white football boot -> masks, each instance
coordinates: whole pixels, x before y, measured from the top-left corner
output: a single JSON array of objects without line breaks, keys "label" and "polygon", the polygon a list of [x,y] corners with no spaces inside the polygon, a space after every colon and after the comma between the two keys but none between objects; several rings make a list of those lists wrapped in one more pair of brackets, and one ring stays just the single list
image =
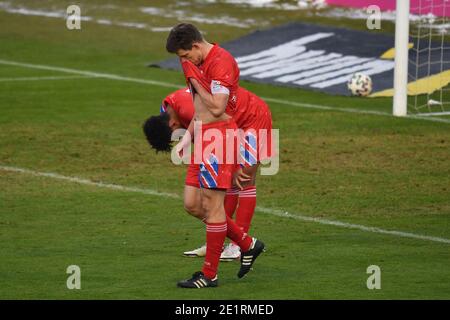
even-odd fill
[{"label": "white football boot", "polygon": [[198,248],[191,251],[187,251],[183,253],[184,256],[191,257],[202,257],[206,256],[206,244]]},{"label": "white football boot", "polygon": [[220,259],[222,261],[232,261],[237,259],[240,258],[241,252],[240,253],[240,248],[238,245],[231,243],[229,243],[224,249],[222,252]]}]

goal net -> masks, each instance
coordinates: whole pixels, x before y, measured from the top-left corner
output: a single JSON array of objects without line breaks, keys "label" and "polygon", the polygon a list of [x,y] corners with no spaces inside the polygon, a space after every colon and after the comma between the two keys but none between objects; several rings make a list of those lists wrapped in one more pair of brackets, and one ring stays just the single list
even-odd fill
[{"label": "goal net", "polygon": [[[407,57],[407,83],[399,84],[401,75],[396,74],[396,89],[400,94],[404,90],[405,99],[399,102],[404,104],[408,114],[417,114],[423,116],[450,115],[450,0],[403,0],[397,0],[397,12],[396,29],[402,28],[401,23],[409,23],[409,37],[406,43],[397,42],[399,50],[395,52],[400,54],[399,63],[395,66],[401,69],[400,61]],[[399,100],[394,102],[394,115],[405,115],[396,111],[396,102],[398,109]],[[402,21],[401,14],[408,17],[408,22]],[[408,15],[403,11],[409,2]],[[399,36],[398,29],[395,37]],[[406,51],[401,49],[407,46]],[[402,86],[407,86],[402,91]],[[402,53],[406,57],[401,57]]]}]

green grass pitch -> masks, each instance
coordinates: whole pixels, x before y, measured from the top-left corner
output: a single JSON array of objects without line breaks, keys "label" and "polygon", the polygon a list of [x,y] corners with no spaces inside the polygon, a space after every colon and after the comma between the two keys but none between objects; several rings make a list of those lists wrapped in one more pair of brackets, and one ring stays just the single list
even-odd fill
[{"label": "green grass pitch", "polygon": [[[221,263],[219,271],[220,288],[194,291],[177,289],[175,284],[201,268],[203,260],[182,257],[182,252],[204,243],[204,226],[184,212],[181,197],[186,167],[171,165],[169,155],[151,152],[140,128],[147,117],[158,112],[161,99],[183,83],[182,75],[176,72],[147,68],[146,63],[168,58],[164,48],[167,33],[82,22],[82,30],[68,31],[64,19],[12,14],[0,10],[0,60],[81,70],[173,84],[173,88],[137,82],[98,77],[83,77],[54,70],[0,63],[0,298],[5,299],[450,299],[450,123],[418,119],[398,119],[390,116],[309,108],[270,100],[275,127],[280,130],[280,172],[274,176],[258,176],[258,207],[284,211],[293,215],[323,219],[318,222],[273,215],[267,210],[256,211],[251,232],[266,243],[267,251],[257,261],[252,272],[243,279],[236,278],[239,262]],[[390,112],[392,100],[337,97],[302,90],[242,82],[243,86],[266,98],[338,108]],[[152,25],[169,27],[178,21],[173,19],[145,16],[136,9],[146,5],[145,1],[96,1],[78,1],[90,16],[123,21],[145,21]],[[282,12],[255,8],[254,20],[276,25],[292,19],[364,29],[364,22],[311,17],[305,12]],[[198,23],[209,40],[221,43],[246,34],[258,27],[243,28]],[[17,168],[139,189],[176,194],[176,198],[84,184],[74,181],[7,170]],[[68,290],[66,269],[70,264],[81,267],[81,290]],[[368,290],[366,268],[377,264],[381,269],[381,290]],[[65,8],[65,1],[15,1],[14,4],[35,8]],[[415,234],[420,238],[348,228],[349,224]],[[221,3],[221,12],[240,19],[248,18],[249,13]],[[201,6],[194,0],[189,10],[212,14],[217,11],[211,5]],[[152,6],[174,5],[175,1],[152,1]],[[345,225],[322,224],[323,220],[340,221]],[[121,5],[123,10],[112,10],[107,4]],[[382,32],[392,32],[393,26],[386,24]],[[419,236],[436,237],[437,242]]]}]

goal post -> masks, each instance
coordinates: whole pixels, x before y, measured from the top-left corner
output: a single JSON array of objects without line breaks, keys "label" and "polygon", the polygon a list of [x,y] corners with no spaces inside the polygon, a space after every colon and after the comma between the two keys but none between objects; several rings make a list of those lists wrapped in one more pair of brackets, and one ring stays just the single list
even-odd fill
[{"label": "goal post", "polygon": [[410,0],[396,0],[396,14],[395,37],[395,58],[394,81],[393,113],[394,116],[407,116],[407,95],[408,73],[408,58],[409,30],[409,20]]}]

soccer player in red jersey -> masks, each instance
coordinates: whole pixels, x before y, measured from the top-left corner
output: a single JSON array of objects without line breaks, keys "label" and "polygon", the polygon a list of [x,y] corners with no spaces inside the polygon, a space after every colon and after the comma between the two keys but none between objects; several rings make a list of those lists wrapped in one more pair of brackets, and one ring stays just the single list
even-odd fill
[{"label": "soccer player in red jersey", "polygon": [[187,129],[194,116],[194,108],[192,100],[192,96],[188,88],[180,89],[168,95],[162,102],[160,109],[160,115],[156,116],[152,116],[144,122],[143,130],[150,145],[157,151],[164,151],[169,152],[171,149],[171,140],[172,132],[177,129]]},{"label": "soccer player in red jersey", "polygon": [[160,113],[167,112],[172,122],[172,124],[169,120],[169,126],[173,130],[179,128],[188,128],[188,127],[194,116],[194,108],[192,100],[192,96],[188,88],[182,88],[170,94],[164,99],[160,108]]},{"label": "soccer player in red jersey", "polygon": [[[194,126],[196,121],[201,122],[201,129],[203,136],[194,136],[194,147],[201,150],[201,158],[199,179],[201,187],[201,203],[207,226],[206,249],[205,262],[202,271],[194,274],[191,278],[178,283],[178,287],[189,288],[212,287],[217,286],[217,269],[224,240],[227,235],[239,245],[242,251],[241,258],[241,266],[237,277],[243,277],[250,269],[255,260],[264,249],[264,244],[257,239],[248,237],[234,222],[231,218],[226,215],[224,205],[225,193],[232,185],[232,174],[236,167],[236,162],[230,164],[218,155],[215,149],[208,149],[209,145],[206,142],[205,133],[213,129],[221,134],[222,144],[226,148],[224,153],[228,160],[228,154],[235,152],[228,147],[229,129],[237,131],[237,125],[226,110],[235,110],[238,92],[239,70],[233,57],[225,50],[204,40],[200,33],[192,24],[179,24],[172,29],[168,37],[166,47],[167,51],[177,54],[181,58],[184,74],[193,95],[195,110],[194,119],[188,127],[189,134],[184,135],[181,141],[176,147],[176,151],[180,154],[191,142],[191,138],[194,134]],[[245,161],[249,160],[248,151],[242,150]],[[231,138],[235,140],[234,133]],[[253,159],[256,165],[257,160]]]},{"label": "soccer player in red jersey", "polygon": [[[198,86],[199,94],[206,99],[210,105],[214,103],[214,97],[219,93],[223,93],[229,96],[226,108],[226,113],[232,116],[239,128],[246,130],[244,149],[240,152],[246,163],[235,172],[235,183],[239,189],[229,189],[225,199],[225,208],[228,216],[232,217],[239,202],[235,219],[245,232],[249,229],[256,205],[256,189],[255,180],[260,160],[268,159],[271,155],[271,138],[272,120],[270,111],[267,105],[255,95],[239,86],[239,68],[233,56],[227,51],[216,44],[210,44],[203,39],[192,41],[184,41],[190,37],[182,38],[187,34],[196,34],[201,36],[195,26],[188,24],[180,24],[173,29],[173,35],[180,44],[180,49],[175,53],[184,60],[182,64],[184,71],[188,70],[192,73],[197,73]],[[266,131],[265,140],[259,133]],[[232,248],[230,257],[236,251],[236,247]]]},{"label": "soccer player in red jersey", "polygon": [[[160,115],[151,117],[144,123],[144,131],[148,141],[153,148],[158,151],[170,151],[171,135],[174,130],[182,128],[187,129],[194,114],[194,107],[191,94],[188,88],[184,88],[176,91],[168,95],[163,101],[160,108]],[[244,232],[248,233],[255,206],[256,194],[251,194],[248,190],[240,190],[234,187],[227,191],[225,199],[225,211],[230,218],[233,218],[234,207],[238,204],[235,221]],[[239,118],[241,127],[244,131],[251,129],[257,130],[262,129],[271,130],[271,120],[269,108],[265,102],[254,94],[249,92],[250,102],[248,105],[240,103],[242,101],[238,99],[237,109],[241,112],[237,112],[233,115],[243,115],[250,112],[251,117],[245,117],[246,121],[242,121],[243,117]],[[199,201],[200,197],[200,184],[198,179],[199,171],[199,166],[192,163],[188,165],[185,182],[184,199],[184,206],[187,212],[196,217],[202,219],[203,215]],[[234,242],[226,246],[221,255],[221,261],[231,261],[240,257],[240,252],[239,247]],[[184,256],[197,257],[203,257],[206,253],[206,244],[199,248],[191,251],[184,252]]]}]

